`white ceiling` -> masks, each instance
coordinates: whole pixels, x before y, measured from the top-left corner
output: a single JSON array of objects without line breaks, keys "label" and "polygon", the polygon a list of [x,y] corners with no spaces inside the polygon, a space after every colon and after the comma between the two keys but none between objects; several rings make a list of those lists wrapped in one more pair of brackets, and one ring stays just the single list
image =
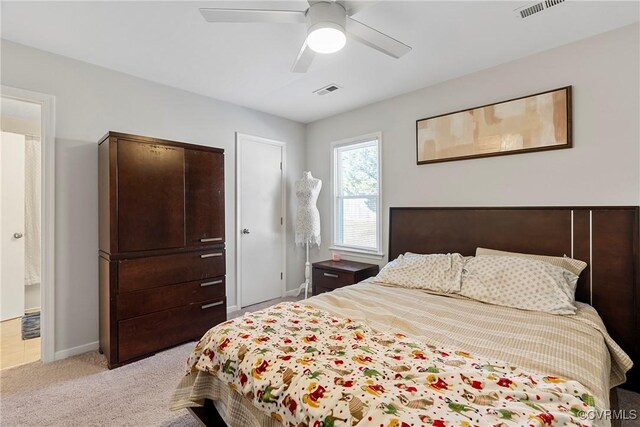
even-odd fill
[{"label": "white ceiling", "polygon": [[[307,74],[291,74],[290,68],[305,37],[305,26],[296,24],[207,24],[198,11],[198,7],[234,7],[234,1],[188,2],[149,1],[129,2],[21,2],[1,1],[3,38],[161,83],[307,123],[377,101],[526,56],[639,21],[640,10],[638,1],[569,1],[523,20],[513,10],[532,2],[510,1],[381,1],[353,17],[412,46],[413,50],[403,58],[396,60],[350,40],[340,53],[318,56]],[[306,1],[253,1],[255,7],[305,9]],[[345,89],[323,96],[313,95],[312,91],[331,83],[336,83]]]}]

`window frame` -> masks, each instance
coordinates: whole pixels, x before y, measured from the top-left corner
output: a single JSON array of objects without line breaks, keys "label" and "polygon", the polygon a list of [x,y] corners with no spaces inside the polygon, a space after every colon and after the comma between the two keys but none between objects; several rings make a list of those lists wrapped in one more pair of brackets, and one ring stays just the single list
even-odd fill
[{"label": "window frame", "polygon": [[[382,132],[375,132],[367,134],[331,142],[330,158],[331,176],[331,242],[330,251],[349,253],[367,258],[381,259],[384,255],[382,248],[382,221],[383,217],[382,210]],[[378,208],[376,214],[376,235],[377,247],[374,249],[345,245],[337,243],[339,218],[337,212],[339,204],[337,203],[338,197],[339,181],[337,164],[338,160],[336,154],[339,148],[371,142],[375,141],[377,146],[378,168],[378,185],[377,204]]]}]

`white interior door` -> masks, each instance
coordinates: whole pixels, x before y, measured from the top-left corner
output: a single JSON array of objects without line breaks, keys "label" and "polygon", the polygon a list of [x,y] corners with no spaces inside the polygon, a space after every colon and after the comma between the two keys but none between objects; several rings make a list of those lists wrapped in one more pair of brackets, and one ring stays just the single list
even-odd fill
[{"label": "white interior door", "polygon": [[283,210],[283,171],[282,167],[284,147],[281,143],[244,135],[238,135],[238,158],[239,221],[238,225],[239,241],[239,269],[240,303],[243,307],[283,296],[283,249],[284,237]]},{"label": "white interior door", "polygon": [[25,178],[24,170],[25,164],[25,136],[2,131],[0,143],[0,195],[1,201],[0,228],[0,319],[4,320],[23,316],[24,312],[25,284],[24,272],[25,252],[24,240]]}]

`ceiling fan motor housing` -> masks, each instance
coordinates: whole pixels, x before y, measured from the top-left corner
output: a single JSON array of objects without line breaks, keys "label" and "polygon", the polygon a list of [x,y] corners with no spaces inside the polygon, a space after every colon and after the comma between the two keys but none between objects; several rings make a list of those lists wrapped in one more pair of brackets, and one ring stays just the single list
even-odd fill
[{"label": "ceiling fan motor housing", "polygon": [[308,34],[319,28],[335,28],[345,34],[346,20],[347,13],[344,6],[337,2],[318,2],[310,6],[306,13],[308,29]]}]

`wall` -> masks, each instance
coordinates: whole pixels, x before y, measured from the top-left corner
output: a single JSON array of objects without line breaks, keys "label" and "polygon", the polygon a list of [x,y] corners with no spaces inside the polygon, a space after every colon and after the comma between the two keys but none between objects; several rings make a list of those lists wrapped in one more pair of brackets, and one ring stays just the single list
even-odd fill
[{"label": "wall", "polygon": [[[3,40],[1,45],[2,55],[1,81],[3,85],[54,95],[56,99],[56,179],[55,330],[55,353],[67,354],[92,348],[98,339],[98,281],[97,140],[109,130],[138,134],[225,148],[226,233],[227,237],[227,293],[229,306],[235,305],[235,137],[235,131],[287,142],[288,200],[294,200],[291,189],[294,180],[302,174],[305,157],[305,126],[295,122],[158,84],[99,67]],[[288,288],[293,289],[303,282],[304,252],[294,247],[292,220],[287,228]],[[293,204],[289,204],[288,218],[294,218]]]},{"label": "wall", "polygon": [[[330,219],[330,142],[377,131],[383,134],[382,162],[383,249],[387,251],[388,209],[392,206],[510,206],[560,205],[636,205],[640,204],[639,93],[639,24],[623,28],[387,100],[310,124],[307,128],[307,168],[326,183],[318,203],[323,225],[323,249],[312,252],[314,260],[327,258],[331,240]],[[422,165],[416,166],[415,120],[561,87],[573,85],[573,148],[562,150]]]}]

